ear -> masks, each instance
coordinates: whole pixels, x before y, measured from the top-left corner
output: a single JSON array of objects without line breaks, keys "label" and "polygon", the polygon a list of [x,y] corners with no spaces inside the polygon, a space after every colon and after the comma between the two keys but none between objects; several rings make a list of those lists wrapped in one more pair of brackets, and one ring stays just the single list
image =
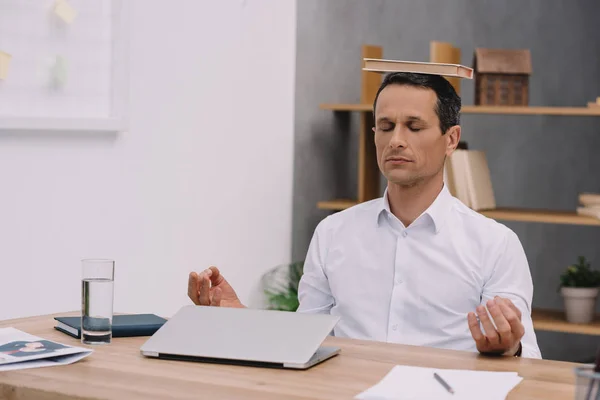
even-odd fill
[{"label": "ear", "polygon": [[445,135],[446,137],[446,156],[450,156],[456,149],[459,143],[461,136],[461,129],[460,125],[455,125],[448,129]]}]

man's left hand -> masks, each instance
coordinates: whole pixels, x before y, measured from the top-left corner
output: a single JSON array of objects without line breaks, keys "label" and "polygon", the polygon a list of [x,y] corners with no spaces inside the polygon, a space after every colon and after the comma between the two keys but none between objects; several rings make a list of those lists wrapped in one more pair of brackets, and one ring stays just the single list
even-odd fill
[{"label": "man's left hand", "polygon": [[[487,302],[488,313],[483,305],[476,307],[477,315],[471,311],[468,315],[468,323],[473,339],[475,340],[478,351],[483,354],[491,354],[514,355],[518,352],[520,345],[520,341],[524,334],[524,327],[521,321],[521,312],[510,300],[496,296],[494,299]],[[481,321],[485,334],[481,330],[479,321]],[[493,327],[492,318],[497,328]]]}]

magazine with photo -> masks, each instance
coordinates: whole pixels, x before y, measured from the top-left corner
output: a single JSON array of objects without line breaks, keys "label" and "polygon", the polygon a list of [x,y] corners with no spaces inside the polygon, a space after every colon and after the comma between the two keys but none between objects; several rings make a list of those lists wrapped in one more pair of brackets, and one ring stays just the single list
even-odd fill
[{"label": "magazine with photo", "polygon": [[92,353],[90,349],[71,346],[48,340],[32,335],[26,333],[14,328],[0,328],[0,371],[4,371],[48,366],[63,365],[70,364],[80,360]]}]

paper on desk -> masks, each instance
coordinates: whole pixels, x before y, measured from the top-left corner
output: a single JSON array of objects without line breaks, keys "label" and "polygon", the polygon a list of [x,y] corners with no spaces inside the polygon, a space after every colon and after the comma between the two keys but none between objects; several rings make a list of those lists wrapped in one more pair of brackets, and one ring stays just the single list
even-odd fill
[{"label": "paper on desk", "polygon": [[70,364],[80,360],[93,352],[89,349],[69,346],[34,336],[13,328],[0,328],[0,371],[4,371],[40,367],[62,365]]},{"label": "paper on desk", "polygon": [[[405,366],[395,366],[380,382],[355,397],[361,400],[383,400],[387,399],[402,400],[444,399],[463,400],[479,399],[494,400],[505,399],[510,391],[521,382],[522,378],[515,372],[500,372],[461,370],[439,369]],[[449,393],[434,377],[435,371],[455,390],[454,394]]]}]

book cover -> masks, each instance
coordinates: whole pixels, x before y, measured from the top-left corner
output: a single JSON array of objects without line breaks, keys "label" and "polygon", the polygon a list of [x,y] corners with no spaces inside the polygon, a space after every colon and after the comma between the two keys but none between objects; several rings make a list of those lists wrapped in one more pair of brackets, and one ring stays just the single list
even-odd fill
[{"label": "book cover", "polygon": [[469,150],[467,152],[467,182],[469,197],[472,209],[476,211],[495,209],[496,205],[490,172],[485,152]]},{"label": "book cover", "polygon": [[600,194],[592,193],[581,193],[579,196],[579,202],[584,206],[591,206],[600,205]]},{"label": "book cover", "polygon": [[[153,314],[133,314],[131,315],[117,315],[113,317],[112,326],[112,337],[152,336],[167,320]],[[57,317],[54,319],[58,322],[54,328],[73,337],[77,338],[81,338],[81,317]]]},{"label": "book cover", "polygon": [[451,194],[468,207],[471,207],[471,203],[469,193],[469,189],[467,181],[467,174],[468,162],[467,158],[468,154],[468,150],[460,149],[456,149],[448,160],[448,180],[450,183],[449,189],[452,188]]},{"label": "book cover", "polygon": [[471,79],[473,78],[473,69],[468,67],[457,64],[422,62],[392,60],[365,58],[363,70],[377,72],[408,72],[417,73],[438,75]]},{"label": "book cover", "polygon": [[594,206],[590,207],[580,207],[576,208],[577,214],[582,215],[593,217],[599,219],[600,219],[600,206],[595,207]]}]

